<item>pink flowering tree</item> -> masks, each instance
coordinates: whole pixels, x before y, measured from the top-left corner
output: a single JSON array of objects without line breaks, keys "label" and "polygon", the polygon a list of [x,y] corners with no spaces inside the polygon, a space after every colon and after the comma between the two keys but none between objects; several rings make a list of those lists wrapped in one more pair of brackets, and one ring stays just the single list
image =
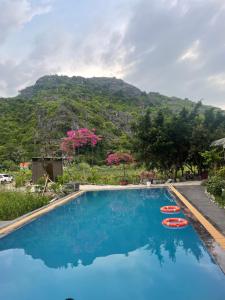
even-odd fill
[{"label": "pink flowering tree", "polygon": [[67,132],[67,137],[63,138],[60,147],[63,153],[66,155],[68,159],[72,160],[78,149],[79,152],[79,149],[84,147],[87,146],[95,147],[96,146],[98,142],[102,140],[102,137],[95,134],[95,129],[91,130],[90,130],[86,128],[80,128],[82,129],[75,130],[71,130]]},{"label": "pink flowering tree", "polygon": [[123,175],[125,181],[126,172],[125,165],[128,164],[132,163],[134,160],[131,154],[123,152],[116,152],[108,155],[106,159],[106,163],[109,165],[118,165],[122,164],[123,166]]}]

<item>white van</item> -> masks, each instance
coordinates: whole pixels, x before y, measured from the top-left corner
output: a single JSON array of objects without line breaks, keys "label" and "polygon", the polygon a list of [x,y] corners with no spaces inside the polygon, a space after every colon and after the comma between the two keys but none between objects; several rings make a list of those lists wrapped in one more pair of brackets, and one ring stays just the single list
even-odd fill
[{"label": "white van", "polygon": [[5,174],[0,174],[0,183],[11,183],[13,181],[13,177],[11,175]]}]

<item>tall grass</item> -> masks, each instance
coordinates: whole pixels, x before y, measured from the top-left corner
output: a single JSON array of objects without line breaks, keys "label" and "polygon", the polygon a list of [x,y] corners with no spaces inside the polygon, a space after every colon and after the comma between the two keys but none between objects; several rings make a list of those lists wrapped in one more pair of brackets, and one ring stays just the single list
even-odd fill
[{"label": "tall grass", "polygon": [[16,192],[7,191],[4,191],[0,192],[0,220],[11,220],[36,209],[39,208],[44,205],[48,204],[49,200],[49,198],[47,197],[32,193]]},{"label": "tall grass", "polygon": [[[86,163],[82,163],[75,165],[75,164],[71,166],[64,169],[64,175],[58,178],[59,182],[63,184],[70,181],[76,181],[82,184],[108,184],[115,185],[120,184],[120,181],[124,178],[123,174],[123,170],[122,166],[95,166],[91,167]],[[140,174],[144,168],[136,168],[132,165],[126,165],[126,179],[129,183],[136,184],[140,183]]]}]

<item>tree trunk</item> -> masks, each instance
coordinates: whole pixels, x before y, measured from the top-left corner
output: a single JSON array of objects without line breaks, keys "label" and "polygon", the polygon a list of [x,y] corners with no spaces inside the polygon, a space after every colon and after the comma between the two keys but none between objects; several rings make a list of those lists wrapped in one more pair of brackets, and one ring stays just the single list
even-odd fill
[{"label": "tree trunk", "polygon": [[123,175],[125,180],[125,174],[126,176],[125,171],[125,164],[123,164]]},{"label": "tree trunk", "polygon": [[174,182],[176,182],[178,169],[176,165],[174,175]]}]

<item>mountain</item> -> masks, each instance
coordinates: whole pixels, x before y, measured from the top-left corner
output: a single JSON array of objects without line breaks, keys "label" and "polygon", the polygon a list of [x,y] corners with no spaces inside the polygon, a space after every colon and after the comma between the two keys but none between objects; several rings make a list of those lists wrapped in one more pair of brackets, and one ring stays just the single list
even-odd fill
[{"label": "mountain", "polygon": [[[112,149],[128,147],[128,137],[131,133],[131,123],[137,120],[138,116],[148,109],[154,112],[161,110],[167,114],[171,111],[179,112],[184,107],[189,110],[195,106],[195,103],[187,99],[182,99],[164,96],[158,93],[147,93],[119,79],[113,78],[99,77],[89,78],[52,75],[41,77],[35,84],[20,91],[19,95],[15,97],[0,99],[0,164],[4,161],[12,161],[17,162],[29,159],[33,156],[42,154],[49,155],[54,151],[59,148],[60,139],[65,136],[67,130],[81,127],[96,128],[98,134],[101,134],[105,139],[103,152]],[[201,109],[204,110],[208,108],[202,104]]]}]

